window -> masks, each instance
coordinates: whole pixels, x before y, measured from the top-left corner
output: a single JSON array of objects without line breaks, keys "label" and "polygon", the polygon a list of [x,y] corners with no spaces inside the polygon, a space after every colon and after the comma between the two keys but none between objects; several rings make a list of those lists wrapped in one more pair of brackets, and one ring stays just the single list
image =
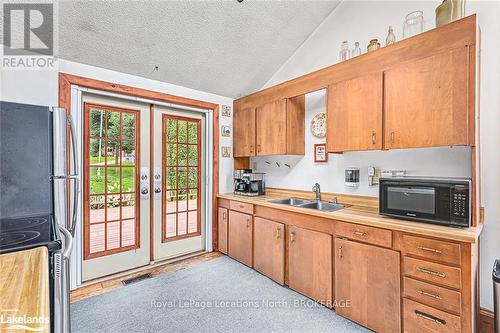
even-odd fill
[{"label": "window", "polygon": [[163,200],[162,241],[166,242],[179,239],[197,236],[201,234],[201,209],[200,205],[201,185],[201,146],[200,142],[201,124],[201,119],[190,118],[168,115],[163,115],[162,151],[163,165]]},{"label": "window", "polygon": [[139,197],[138,193],[139,159],[139,111],[85,103],[85,123],[84,127],[85,141],[84,160],[85,172],[84,197],[84,258],[87,259],[125,251],[139,247]]}]

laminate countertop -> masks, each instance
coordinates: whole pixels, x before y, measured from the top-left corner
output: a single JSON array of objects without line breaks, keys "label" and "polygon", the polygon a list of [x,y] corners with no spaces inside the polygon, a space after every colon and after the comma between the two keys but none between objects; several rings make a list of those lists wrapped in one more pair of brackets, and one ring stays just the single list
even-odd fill
[{"label": "laminate countertop", "polygon": [[353,205],[334,212],[327,212],[275,203],[270,202],[270,200],[289,198],[287,197],[272,195],[267,195],[252,197],[237,195],[229,192],[224,194],[219,194],[218,198],[248,203],[256,205],[299,213],[346,222],[376,227],[398,231],[452,240],[469,243],[476,243],[482,230],[482,224],[475,227],[463,228],[459,228],[429,224],[407,220],[393,218],[385,216],[379,215],[376,209],[368,207],[360,207]]},{"label": "laminate countertop", "polygon": [[48,251],[46,247],[39,247],[30,250],[13,252],[0,255],[0,331],[16,333],[37,331],[38,332],[50,332],[49,266]]}]

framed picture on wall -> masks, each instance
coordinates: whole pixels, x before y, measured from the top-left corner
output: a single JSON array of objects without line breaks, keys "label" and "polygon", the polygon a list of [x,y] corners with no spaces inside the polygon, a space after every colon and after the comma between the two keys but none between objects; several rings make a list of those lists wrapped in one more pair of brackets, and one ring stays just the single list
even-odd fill
[{"label": "framed picture on wall", "polygon": [[221,129],[221,136],[224,137],[231,137],[231,127],[229,126],[222,126]]},{"label": "framed picture on wall", "polygon": [[221,149],[221,154],[222,158],[230,158],[231,156],[231,147],[226,146],[222,146]]},{"label": "framed picture on wall", "polygon": [[222,105],[222,113],[221,111],[222,116],[227,117],[231,117],[231,107],[228,105]]},{"label": "framed picture on wall", "polygon": [[317,163],[321,163],[328,162],[328,155],[326,151],[326,144],[324,143],[322,144],[314,144],[314,161]]}]

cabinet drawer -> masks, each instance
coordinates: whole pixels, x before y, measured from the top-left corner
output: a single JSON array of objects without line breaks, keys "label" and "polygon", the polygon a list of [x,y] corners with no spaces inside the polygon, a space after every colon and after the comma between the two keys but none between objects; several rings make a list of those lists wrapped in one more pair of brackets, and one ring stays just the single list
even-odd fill
[{"label": "cabinet drawer", "polygon": [[435,307],[442,310],[453,312],[459,314],[461,313],[461,293],[427,283],[419,281],[406,277],[404,279],[403,296],[417,301],[424,304]]},{"label": "cabinet drawer", "polygon": [[339,222],[337,222],[335,228],[336,235],[350,239],[358,240],[364,242],[385,247],[392,247],[392,232],[389,230],[382,229],[361,225]]},{"label": "cabinet drawer", "polygon": [[235,201],[230,201],[230,209],[236,211],[237,211],[248,214],[253,214],[253,206],[252,204]]},{"label": "cabinet drawer", "polygon": [[423,260],[416,259],[408,257],[404,257],[404,264],[403,271],[406,276],[410,276],[441,285],[459,289],[461,288],[461,270],[457,268],[435,263],[427,262]]},{"label": "cabinet drawer", "polygon": [[422,333],[448,333],[461,332],[461,324],[460,317],[453,315],[407,299],[403,299],[403,304],[404,332],[413,333],[417,332]]},{"label": "cabinet drawer", "polygon": [[439,240],[435,240],[407,235],[403,235],[402,252],[405,254],[411,254],[417,256],[431,259],[454,265],[460,265],[460,245],[458,244],[448,242]]}]

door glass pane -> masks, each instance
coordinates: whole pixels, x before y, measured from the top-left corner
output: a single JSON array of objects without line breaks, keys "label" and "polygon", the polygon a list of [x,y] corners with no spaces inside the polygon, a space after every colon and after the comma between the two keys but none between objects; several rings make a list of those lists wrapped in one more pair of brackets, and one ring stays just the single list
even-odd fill
[{"label": "door glass pane", "polygon": [[89,173],[90,189],[90,194],[104,194],[105,192],[104,186],[105,174],[105,168],[101,167],[90,167]]},{"label": "door glass pane", "polygon": [[164,224],[162,240],[167,241],[200,235],[200,214],[198,214],[199,175],[200,165],[199,155],[200,151],[200,139],[199,126],[200,120],[181,118],[175,116],[163,115],[163,155],[165,166],[163,173],[164,184],[165,188],[163,204]]},{"label": "door glass pane", "polygon": [[109,138],[120,138],[120,122],[121,114],[122,113],[113,111],[111,112],[107,111],[107,129],[106,136]]},{"label": "door glass pane", "polygon": [[90,136],[93,137],[104,137],[105,135],[105,111],[96,109],[91,109],[90,112],[90,117],[89,121],[90,129]]},{"label": "door glass pane", "polygon": [[90,204],[85,208],[84,223],[84,233],[89,235],[83,239],[85,249],[84,260],[113,253],[130,249],[131,246],[139,246],[136,236],[136,230],[139,223],[139,216],[136,216],[136,209],[138,205],[136,165],[140,165],[136,151],[138,144],[138,121],[139,111],[127,110],[104,106],[96,107],[85,103],[85,140],[86,155],[84,162],[88,177],[88,193],[84,193],[85,199]]}]

